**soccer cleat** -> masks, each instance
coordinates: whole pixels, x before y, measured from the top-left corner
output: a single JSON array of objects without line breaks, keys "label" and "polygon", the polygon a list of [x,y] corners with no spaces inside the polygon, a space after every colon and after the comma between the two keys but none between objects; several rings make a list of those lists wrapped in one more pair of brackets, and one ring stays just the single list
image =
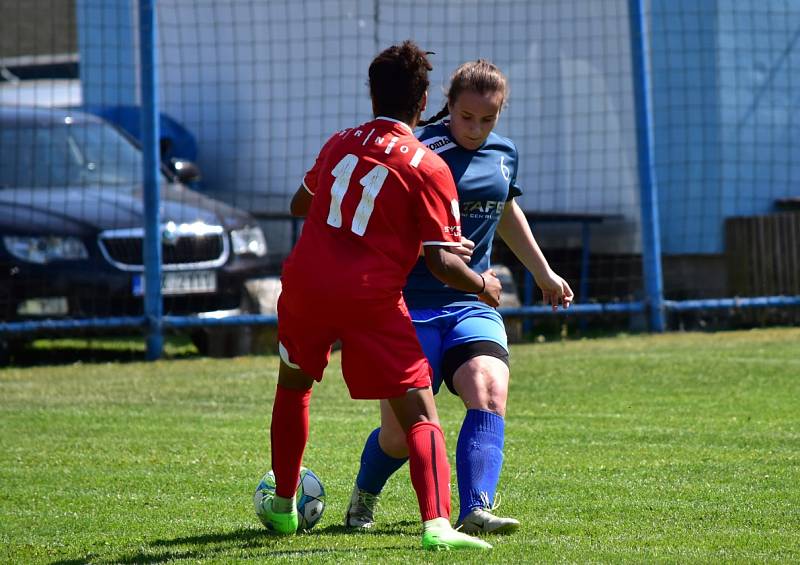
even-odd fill
[{"label": "soccer cleat", "polygon": [[424,550],[443,551],[469,549],[492,549],[492,545],[480,539],[472,537],[452,528],[448,520],[444,518],[438,518],[425,522],[422,540],[422,546]]},{"label": "soccer cleat", "polygon": [[377,506],[378,500],[378,495],[370,493],[358,488],[357,483],[354,487],[345,517],[345,527],[352,528],[368,529],[374,526],[374,512]]},{"label": "soccer cleat", "polygon": [[520,524],[518,520],[511,518],[497,517],[487,510],[480,508],[474,508],[458,525],[459,529],[464,532],[470,534],[492,533],[497,534],[506,534],[513,533],[519,528]]},{"label": "soccer cleat", "polygon": [[262,507],[262,513],[261,517],[262,521],[268,530],[280,535],[288,535],[295,534],[298,528],[299,519],[295,505],[293,503],[291,511],[283,513],[274,511],[272,505],[273,496],[263,498]]}]

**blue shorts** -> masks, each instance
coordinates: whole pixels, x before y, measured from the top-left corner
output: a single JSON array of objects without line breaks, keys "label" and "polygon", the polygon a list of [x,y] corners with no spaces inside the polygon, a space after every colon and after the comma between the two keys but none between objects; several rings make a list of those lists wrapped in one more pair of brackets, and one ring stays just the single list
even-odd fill
[{"label": "blue shorts", "polygon": [[485,341],[497,343],[507,354],[508,349],[506,332],[502,317],[494,308],[480,304],[455,306],[433,309],[420,309],[410,310],[410,314],[423,350],[433,370],[433,392],[437,393],[443,381],[442,362],[445,352],[453,347],[473,342]]}]

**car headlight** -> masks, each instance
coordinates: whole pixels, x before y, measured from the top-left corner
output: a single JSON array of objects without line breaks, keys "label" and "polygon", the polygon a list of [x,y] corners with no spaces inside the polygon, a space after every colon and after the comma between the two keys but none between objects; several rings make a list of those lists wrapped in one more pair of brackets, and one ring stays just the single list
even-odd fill
[{"label": "car headlight", "polygon": [[265,256],[267,252],[267,244],[261,227],[253,227],[247,226],[241,229],[231,231],[232,249],[235,255],[252,254],[259,257]]},{"label": "car headlight", "polygon": [[88,258],[88,252],[86,247],[80,239],[75,237],[43,236],[3,236],[3,244],[10,254],[19,259],[28,262],[38,264],[45,264],[53,261],[64,260],[79,260]]}]

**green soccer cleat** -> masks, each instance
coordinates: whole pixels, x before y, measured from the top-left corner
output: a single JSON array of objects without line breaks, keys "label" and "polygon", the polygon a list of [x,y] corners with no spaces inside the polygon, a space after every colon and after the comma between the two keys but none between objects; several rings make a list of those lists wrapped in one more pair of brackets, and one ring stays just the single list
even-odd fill
[{"label": "green soccer cleat", "polygon": [[291,535],[297,532],[299,520],[295,504],[292,504],[291,511],[285,513],[274,511],[272,506],[273,496],[268,496],[263,498],[260,516],[261,521],[269,531],[281,535]]},{"label": "green soccer cleat", "polygon": [[345,527],[359,529],[368,529],[374,526],[375,522],[374,517],[374,513],[378,503],[378,496],[358,488],[355,484],[346,513],[345,520]]},{"label": "green soccer cleat", "polygon": [[498,517],[487,510],[480,508],[475,508],[460,522],[457,525],[459,530],[469,534],[480,534],[484,533],[503,534],[509,534],[514,532],[519,529],[520,524],[518,520],[511,518]]},{"label": "green soccer cleat", "polygon": [[448,520],[444,518],[437,518],[424,523],[424,528],[422,540],[423,549],[435,551],[443,551],[469,549],[492,549],[492,545],[480,539],[472,537],[452,528]]}]

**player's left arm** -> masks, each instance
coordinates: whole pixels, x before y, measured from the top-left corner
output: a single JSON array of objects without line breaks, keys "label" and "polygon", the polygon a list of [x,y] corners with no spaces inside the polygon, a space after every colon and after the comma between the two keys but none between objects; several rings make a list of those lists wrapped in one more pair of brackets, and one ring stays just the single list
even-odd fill
[{"label": "player's left arm", "polygon": [[551,269],[544,255],[535,239],[525,216],[514,198],[507,202],[499,221],[497,231],[514,254],[531,273],[543,293],[544,302],[552,305],[554,310],[560,305],[567,309],[575,296],[568,283]]}]

